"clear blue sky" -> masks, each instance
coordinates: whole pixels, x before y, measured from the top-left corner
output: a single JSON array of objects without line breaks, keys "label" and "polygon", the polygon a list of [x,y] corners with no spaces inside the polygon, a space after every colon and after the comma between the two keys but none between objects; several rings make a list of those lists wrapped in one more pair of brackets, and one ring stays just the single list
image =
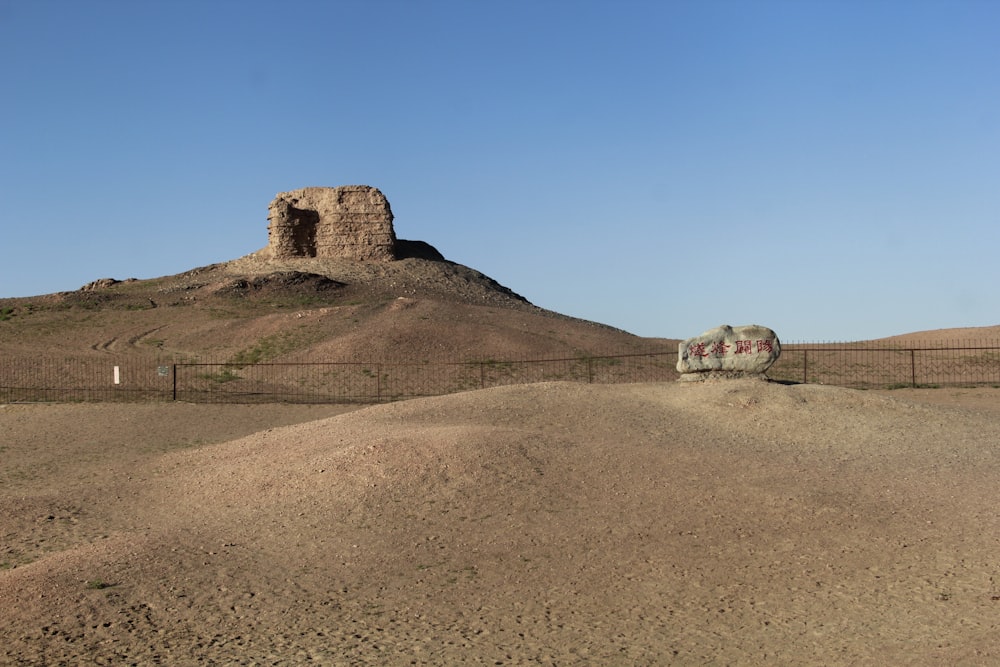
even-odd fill
[{"label": "clear blue sky", "polygon": [[543,307],[650,336],[685,338],[720,324],[764,323],[788,340],[857,340],[927,329],[1000,324],[1000,2],[895,0],[775,1],[397,0],[317,1],[189,0],[0,0],[0,296],[25,296],[74,289],[98,277],[149,278],[235,258],[266,246],[267,205],[277,192],[314,185],[370,184],[383,190],[392,205],[398,237],[429,242],[451,260],[478,269]]}]

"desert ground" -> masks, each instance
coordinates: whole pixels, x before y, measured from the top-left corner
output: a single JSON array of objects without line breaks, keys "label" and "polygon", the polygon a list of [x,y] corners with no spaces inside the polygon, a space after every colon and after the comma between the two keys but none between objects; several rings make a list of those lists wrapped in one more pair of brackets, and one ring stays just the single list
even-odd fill
[{"label": "desert ground", "polygon": [[995,482],[1000,476],[1000,388],[874,391],[747,380],[711,382],[610,385],[551,383],[499,388],[367,407],[270,405],[116,404],[15,404],[0,406],[0,663],[23,665],[283,665],[600,664],[609,665],[996,664],[1000,657],[1000,525]]},{"label": "desert ground", "polygon": [[[1000,662],[1000,528],[995,500],[1000,468],[1000,388],[871,391],[748,380],[607,385],[563,383],[524,384],[371,406],[150,403],[0,403],[0,664],[23,665],[577,665],[980,665]],[[30,367],[37,359],[225,359],[246,361],[411,359],[436,360],[545,358],[636,351],[677,341],[646,338],[538,308],[485,275],[452,262],[413,257],[383,264],[307,259],[278,263],[253,256],[149,280],[98,280],[75,291],[0,301],[0,369]],[[995,328],[936,332],[938,338],[997,336]]]}]

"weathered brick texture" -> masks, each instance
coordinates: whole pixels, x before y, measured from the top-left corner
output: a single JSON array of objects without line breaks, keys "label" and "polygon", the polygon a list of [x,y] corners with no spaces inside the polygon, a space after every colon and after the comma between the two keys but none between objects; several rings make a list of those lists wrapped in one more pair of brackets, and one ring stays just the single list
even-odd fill
[{"label": "weathered brick texture", "polygon": [[375,261],[390,261],[396,259],[396,239],[392,223],[393,215],[386,197],[376,188],[362,184],[336,187],[309,187],[277,194],[269,208],[269,247],[273,258],[315,257]]}]

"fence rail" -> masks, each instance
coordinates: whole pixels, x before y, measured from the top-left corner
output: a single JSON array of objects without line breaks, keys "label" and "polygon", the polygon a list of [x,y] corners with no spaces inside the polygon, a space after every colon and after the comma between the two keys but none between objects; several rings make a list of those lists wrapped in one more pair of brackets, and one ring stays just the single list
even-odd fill
[{"label": "fence rail", "polygon": [[513,361],[407,362],[288,362],[245,365],[230,363],[179,363],[172,366],[171,399],[194,401],[232,400],[237,397],[246,402],[285,400],[316,402],[380,402],[443,394],[496,386],[560,380],[595,383],[616,383],[660,380],[672,373],[676,378],[676,351],[655,353]]},{"label": "fence rail", "polygon": [[776,380],[835,385],[863,389],[913,387],[966,386],[1000,386],[1000,341],[983,342],[960,341],[954,342],[909,343],[902,345],[863,343],[783,345],[780,358],[768,372],[768,376]]},{"label": "fence rail", "polygon": [[[528,360],[494,360],[439,362],[286,361],[248,364],[229,361],[204,361],[104,355],[34,359],[0,356],[0,402],[59,401],[127,401],[372,403],[443,394],[497,386],[559,380],[592,383],[626,383],[676,380],[677,349],[659,349],[646,352]],[[781,356],[768,372],[770,379],[786,382],[818,383],[860,388],[955,386],[1000,386],[1000,341],[987,343],[963,341],[956,343],[909,344],[857,343],[829,344],[783,343]]]},{"label": "fence rail", "polygon": [[57,401],[153,401],[228,402],[373,403],[444,394],[496,386],[560,380],[595,383],[624,383],[676,379],[676,350],[640,353],[531,360],[491,360],[451,362],[331,362],[302,361],[254,363],[190,361],[101,356],[51,359],[0,359],[0,402]]}]

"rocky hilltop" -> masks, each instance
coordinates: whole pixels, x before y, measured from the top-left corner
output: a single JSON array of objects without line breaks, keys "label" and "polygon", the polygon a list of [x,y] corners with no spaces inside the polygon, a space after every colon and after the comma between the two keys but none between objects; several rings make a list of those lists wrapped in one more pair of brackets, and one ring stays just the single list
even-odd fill
[{"label": "rocky hilltop", "polygon": [[428,242],[396,239],[389,201],[378,189],[368,186],[344,186],[333,188],[305,188],[277,194],[268,208],[268,244],[253,254],[168,276],[144,280],[101,278],[73,291],[35,297],[0,300],[0,341],[6,354],[28,357],[68,352],[145,354],[218,359],[264,349],[263,359],[439,359],[531,358],[630,351],[648,347],[649,341],[605,325],[581,320],[533,306],[527,299],[477,270],[448,260]]},{"label": "rocky hilltop", "polygon": [[526,299],[479,272],[447,260],[428,242],[397,239],[393,225],[394,217],[388,200],[379,189],[366,185],[347,185],[335,187],[309,187],[277,194],[269,206],[268,245],[256,253],[218,266],[223,272],[239,275],[265,276],[272,273],[306,273],[325,277],[348,285],[362,285],[388,296],[428,296],[509,307],[531,306]]}]

